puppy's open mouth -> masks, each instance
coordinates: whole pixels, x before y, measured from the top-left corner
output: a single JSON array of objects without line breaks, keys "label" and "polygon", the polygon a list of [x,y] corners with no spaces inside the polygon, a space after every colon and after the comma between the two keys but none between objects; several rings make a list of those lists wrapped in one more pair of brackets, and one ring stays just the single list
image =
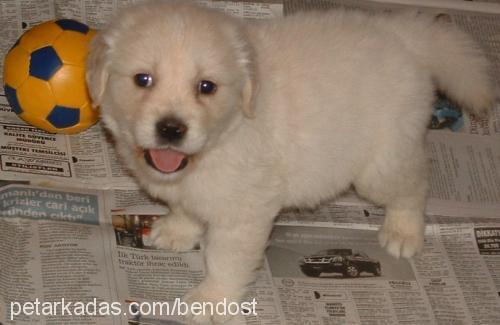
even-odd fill
[{"label": "puppy's open mouth", "polygon": [[187,166],[189,160],[187,155],[183,153],[176,151],[172,149],[144,149],[144,157],[146,162],[151,166],[157,170],[163,173],[174,173],[183,169]]}]

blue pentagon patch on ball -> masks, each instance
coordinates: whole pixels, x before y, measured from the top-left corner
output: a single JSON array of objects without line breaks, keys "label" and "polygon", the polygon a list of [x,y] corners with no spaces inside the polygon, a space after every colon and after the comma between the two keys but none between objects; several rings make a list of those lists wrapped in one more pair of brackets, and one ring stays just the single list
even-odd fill
[{"label": "blue pentagon patch on ball", "polygon": [[48,81],[63,65],[62,61],[53,47],[49,46],[38,49],[31,54],[30,67],[29,66],[30,75],[46,81]]},{"label": "blue pentagon patch on ball", "polygon": [[16,90],[8,85],[4,85],[4,90],[7,100],[11,107],[13,112],[14,112],[19,115],[23,112],[23,111],[18,99]]},{"label": "blue pentagon patch on ball", "polygon": [[87,34],[89,30],[88,26],[75,20],[69,19],[61,19],[54,22],[58,25],[64,30],[70,30],[82,33],[83,34]]},{"label": "blue pentagon patch on ball", "polygon": [[80,120],[80,111],[78,108],[74,108],[56,105],[49,115],[48,115],[47,119],[54,127],[59,128],[66,128],[78,124]]}]

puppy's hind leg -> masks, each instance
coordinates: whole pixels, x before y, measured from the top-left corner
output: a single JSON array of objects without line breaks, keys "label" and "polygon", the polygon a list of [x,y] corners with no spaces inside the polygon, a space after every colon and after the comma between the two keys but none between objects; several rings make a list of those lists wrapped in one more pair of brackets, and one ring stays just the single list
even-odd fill
[{"label": "puppy's hind leg", "polygon": [[394,152],[378,160],[374,160],[354,183],[356,189],[359,194],[377,204],[385,206],[386,212],[385,220],[379,231],[379,244],[386,249],[389,254],[397,258],[402,257],[409,258],[420,252],[423,247],[425,226],[424,221],[424,211],[428,185],[427,174],[428,164],[423,144],[416,147],[411,146],[414,151],[403,153],[406,159],[401,159],[401,153]]},{"label": "puppy's hind leg", "polygon": [[191,249],[197,244],[199,243],[200,239],[204,232],[204,227],[200,222],[186,215],[181,208],[171,207],[170,213],[166,216],[162,217],[153,224],[152,236],[154,245],[158,248],[176,251],[183,251]]},{"label": "puppy's hind leg", "polygon": [[423,208],[413,202],[416,198],[403,198],[405,199],[395,200],[393,203],[386,206],[386,216],[383,224],[379,232],[379,241],[381,246],[385,248],[390,255],[398,258],[400,257],[411,258],[422,250],[424,242],[424,232],[425,228],[424,219]]}]

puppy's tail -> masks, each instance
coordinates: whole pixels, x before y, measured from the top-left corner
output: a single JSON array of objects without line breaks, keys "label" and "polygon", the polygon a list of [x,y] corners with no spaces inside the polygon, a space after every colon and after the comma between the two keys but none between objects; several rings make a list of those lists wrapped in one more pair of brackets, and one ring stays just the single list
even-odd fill
[{"label": "puppy's tail", "polygon": [[[436,17],[420,17],[416,20],[427,20],[414,29],[410,29],[413,33],[420,29],[421,34],[417,36],[407,37],[402,36],[409,50],[413,52],[430,71],[439,89],[460,105],[474,113],[480,115],[486,114],[488,110],[492,108],[497,98],[497,90],[492,79],[492,68],[484,53],[468,34],[459,30],[450,23],[443,21]],[[405,33],[403,28],[399,33]]]}]

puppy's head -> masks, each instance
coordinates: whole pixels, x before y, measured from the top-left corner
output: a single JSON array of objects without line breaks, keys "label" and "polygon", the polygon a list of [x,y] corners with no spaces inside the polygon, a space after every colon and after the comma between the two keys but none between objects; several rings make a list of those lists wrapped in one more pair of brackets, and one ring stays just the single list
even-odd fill
[{"label": "puppy's head", "polygon": [[189,170],[196,160],[209,150],[245,117],[252,116],[251,101],[254,79],[251,73],[251,51],[239,21],[217,12],[186,5],[148,4],[127,9],[117,16],[112,24],[95,38],[89,55],[87,78],[89,89],[95,105],[101,107],[103,120],[116,139],[119,151],[132,171],[151,180],[167,181],[176,179]]}]

